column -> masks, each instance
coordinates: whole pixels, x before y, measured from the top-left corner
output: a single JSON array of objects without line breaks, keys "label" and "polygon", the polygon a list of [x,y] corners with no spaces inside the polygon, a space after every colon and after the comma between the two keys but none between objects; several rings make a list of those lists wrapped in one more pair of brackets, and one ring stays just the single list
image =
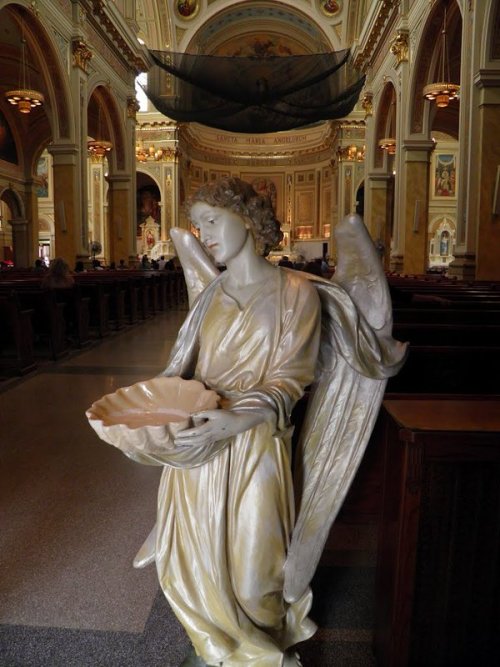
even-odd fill
[{"label": "column", "polygon": [[57,256],[62,257],[72,266],[76,257],[83,256],[88,257],[86,227],[83,223],[83,213],[81,203],[82,184],[85,180],[82,173],[79,147],[73,144],[54,144],[47,147],[53,159],[54,210],[55,228],[55,252]]},{"label": "column", "polygon": [[366,189],[370,194],[369,200],[370,204],[369,230],[373,240],[382,244],[384,249],[382,257],[385,270],[400,271],[402,268],[402,257],[396,248],[392,255],[391,250],[393,226],[394,179],[392,174],[380,173],[373,173],[368,175],[366,185]]},{"label": "column", "polygon": [[15,218],[8,221],[11,225],[12,229],[14,260],[14,264],[16,268],[26,268],[32,265],[31,259],[30,246],[28,235],[28,221],[23,218]]},{"label": "column", "polygon": [[404,152],[402,167],[402,201],[403,205],[402,212],[403,217],[402,224],[404,235],[404,252],[403,269],[406,274],[421,274],[426,272],[428,257],[428,213],[429,191],[429,155],[435,144],[430,140],[414,140],[408,139],[403,142],[402,148]]},{"label": "column", "polygon": [[[109,175],[107,178],[109,185],[108,200],[109,260],[117,262],[121,259],[135,257],[135,235],[132,239],[131,232],[131,226],[130,222],[133,216],[133,211],[131,207],[131,199],[130,194],[132,189],[131,176],[124,174],[122,175]],[[134,235],[135,233],[135,219],[134,221]]]},{"label": "column", "polygon": [[469,224],[474,225],[476,229],[476,280],[500,280],[500,266],[498,249],[500,248],[500,143],[497,138],[500,132],[500,76],[498,71],[479,70],[475,78],[475,85],[479,89],[478,102],[478,112],[476,116],[479,132],[478,144],[475,146],[474,157],[469,163],[468,168],[475,171],[478,180],[477,197],[474,208],[469,211]]}]

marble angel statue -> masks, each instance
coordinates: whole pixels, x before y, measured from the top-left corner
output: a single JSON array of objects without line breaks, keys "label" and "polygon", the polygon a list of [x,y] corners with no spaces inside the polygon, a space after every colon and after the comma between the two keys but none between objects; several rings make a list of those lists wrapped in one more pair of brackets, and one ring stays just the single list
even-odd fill
[{"label": "marble angel statue", "polygon": [[[309,586],[331,526],[358,467],[378,413],[387,378],[397,373],[405,358],[405,346],[391,338],[392,316],[387,287],[378,255],[359,216],[349,216],[337,227],[338,265],[334,281],[271,265],[262,254],[282,237],[270,203],[240,179],[228,178],[203,186],[188,203],[191,222],[199,232],[200,241],[187,230],[172,229],[172,237],[186,277],[191,306],[163,375],[197,379],[223,397],[223,408],[197,413],[194,427],[178,432],[174,445],[194,453],[185,467],[164,466],[158,496],[157,523],[133,563],[137,568],[155,560],[162,590],[193,644],[194,652],[182,665],[278,667],[301,664],[292,647],[312,636],[317,628],[308,616],[313,598]],[[311,390],[294,473],[291,467],[291,411],[308,386]],[[215,264],[224,264],[228,269],[220,273]]]}]

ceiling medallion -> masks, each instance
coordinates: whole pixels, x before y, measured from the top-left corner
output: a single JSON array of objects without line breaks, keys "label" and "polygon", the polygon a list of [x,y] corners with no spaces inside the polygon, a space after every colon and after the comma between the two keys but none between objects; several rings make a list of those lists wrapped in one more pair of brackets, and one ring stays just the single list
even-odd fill
[{"label": "ceiling medallion", "polygon": [[200,8],[200,4],[199,0],[175,0],[175,8],[177,15],[181,18],[185,20],[190,20],[194,18],[198,13]]},{"label": "ceiling medallion", "polygon": [[327,16],[331,17],[335,16],[340,13],[341,9],[341,4],[340,0],[322,0],[319,2],[319,6],[322,12]]}]

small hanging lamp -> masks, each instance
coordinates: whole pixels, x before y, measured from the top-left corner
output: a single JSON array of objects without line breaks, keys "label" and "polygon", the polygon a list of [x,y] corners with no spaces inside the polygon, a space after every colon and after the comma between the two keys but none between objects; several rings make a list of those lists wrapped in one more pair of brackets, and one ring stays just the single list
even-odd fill
[{"label": "small hanging lamp", "polygon": [[392,137],[387,137],[379,140],[378,144],[381,149],[386,151],[390,155],[394,155],[396,152],[396,139]]},{"label": "small hanging lamp", "polygon": [[447,40],[447,11],[445,5],[444,12],[443,26],[441,33],[441,43],[440,64],[439,71],[440,81],[426,85],[423,90],[423,96],[431,101],[435,101],[437,107],[442,108],[447,107],[450,101],[458,97],[460,90],[460,86],[451,82]]},{"label": "small hanging lamp", "polygon": [[112,150],[113,146],[112,142],[102,138],[104,133],[103,132],[102,126],[101,109],[99,104],[98,109],[98,124],[97,133],[100,138],[96,139],[89,139],[87,143],[88,152],[93,155],[99,158],[103,158],[108,152]]},{"label": "small hanging lamp", "polygon": [[42,93],[31,88],[30,81],[29,71],[26,60],[26,40],[24,34],[24,26],[22,23],[21,30],[21,57],[19,81],[19,85],[18,89],[10,90],[5,93],[5,97],[9,103],[17,107],[20,113],[29,114],[33,108],[43,105],[44,101],[44,97]]}]

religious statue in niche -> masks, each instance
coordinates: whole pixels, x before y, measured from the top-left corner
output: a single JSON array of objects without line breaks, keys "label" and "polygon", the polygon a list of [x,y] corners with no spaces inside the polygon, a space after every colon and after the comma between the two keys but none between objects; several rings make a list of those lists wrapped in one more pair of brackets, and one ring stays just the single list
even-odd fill
[{"label": "religious statue in niche", "polygon": [[149,257],[154,246],[159,240],[159,226],[153,218],[150,215],[140,226],[140,233],[141,241],[139,250],[141,254],[147,254]]},{"label": "religious statue in niche", "polygon": [[[191,425],[174,433],[173,448],[147,453],[143,438],[136,452],[129,449],[125,431],[117,441],[107,440],[139,462],[163,466],[156,524],[133,562],[139,568],[155,561],[161,587],[192,642],[193,650],[181,665],[279,667],[301,665],[293,646],[311,637],[317,628],[308,616],[312,601],[310,585],[332,523],[343,502],[373,428],[388,377],[396,373],[404,362],[406,346],[392,339],[392,314],[389,294],[381,262],[359,215],[346,217],[337,227],[338,260],[334,283],[313,275],[273,266],[263,256],[283,238],[269,199],[260,197],[251,185],[233,177],[203,185],[188,202],[189,217],[200,238],[178,227],[170,231],[184,272],[191,306],[161,377],[197,381],[220,396],[220,407],[195,413]],[[297,449],[295,471],[291,470],[291,411],[309,386],[310,395]],[[225,264],[226,270],[220,273],[215,264]]]},{"label": "religious statue in niche", "polygon": [[175,4],[177,12],[182,18],[186,19],[190,19],[194,17],[198,13],[199,7],[199,0],[176,0]]},{"label": "religious statue in niche", "polygon": [[340,12],[341,6],[340,1],[332,0],[320,0],[319,6],[325,15],[330,16],[334,16]]}]

